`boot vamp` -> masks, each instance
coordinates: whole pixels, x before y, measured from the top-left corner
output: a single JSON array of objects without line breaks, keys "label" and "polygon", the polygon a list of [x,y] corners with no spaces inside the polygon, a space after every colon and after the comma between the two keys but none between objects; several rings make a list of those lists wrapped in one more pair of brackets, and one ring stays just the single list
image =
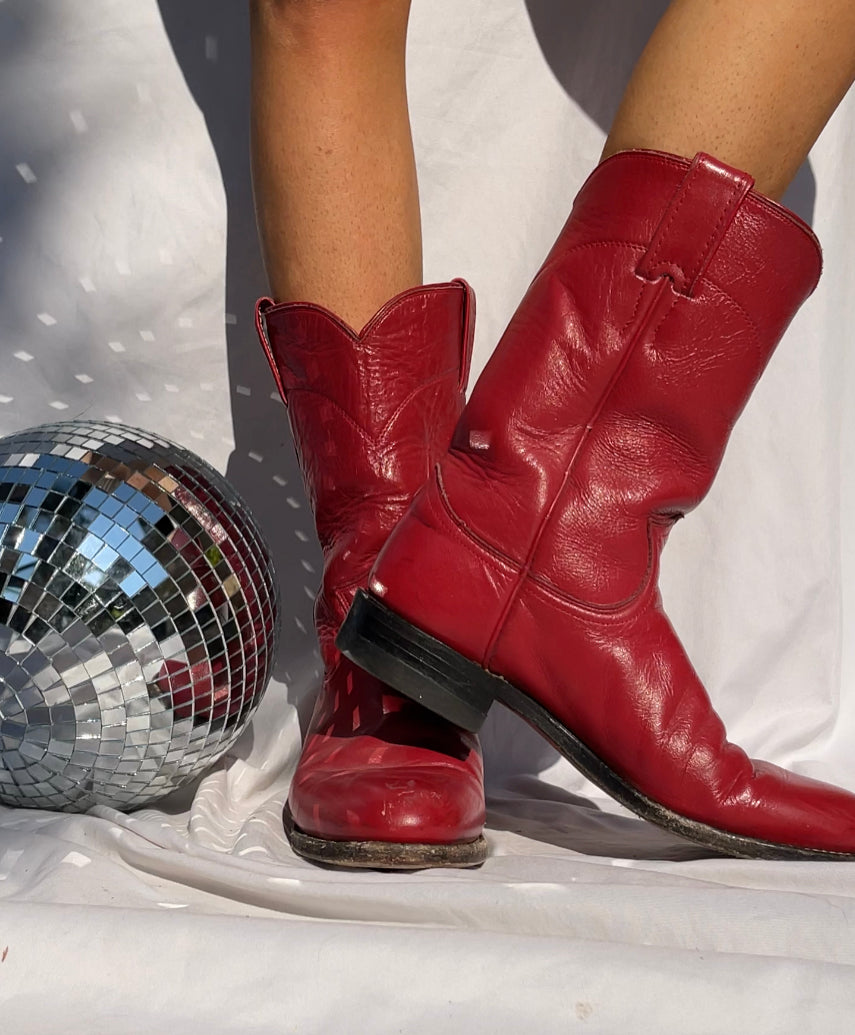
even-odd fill
[{"label": "boot vamp", "polygon": [[665,614],[655,588],[620,613],[592,613],[567,605],[561,606],[551,593],[529,582],[508,619],[489,666],[546,708],[623,781],[679,815],[726,831],[776,843],[855,853],[855,794],[750,758],[742,749],[728,741],[724,727]]},{"label": "boot vamp", "polygon": [[483,766],[477,739],[406,699],[340,657],[329,671],[304,742],[303,751],[290,788],[289,805],[294,821],[303,832],[329,840],[371,840],[408,843],[453,843],[477,839],[484,821]]}]

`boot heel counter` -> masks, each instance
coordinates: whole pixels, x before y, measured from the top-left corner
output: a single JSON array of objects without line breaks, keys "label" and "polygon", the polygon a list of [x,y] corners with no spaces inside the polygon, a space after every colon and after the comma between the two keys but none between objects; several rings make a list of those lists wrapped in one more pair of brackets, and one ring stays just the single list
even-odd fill
[{"label": "boot heel counter", "polygon": [[[398,525],[381,551],[369,578],[369,591],[394,611],[434,637],[442,640],[472,660],[483,662],[492,632],[518,575],[514,567],[470,537],[449,512],[440,487],[437,468],[417,495],[405,521]],[[474,598],[480,602],[477,614],[461,606],[462,600]]]}]

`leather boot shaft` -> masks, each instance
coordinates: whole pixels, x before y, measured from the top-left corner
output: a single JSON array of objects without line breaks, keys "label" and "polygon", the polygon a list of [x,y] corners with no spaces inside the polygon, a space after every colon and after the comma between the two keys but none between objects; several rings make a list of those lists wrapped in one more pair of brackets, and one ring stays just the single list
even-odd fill
[{"label": "leather boot shaft", "polygon": [[[402,587],[400,607],[415,614],[430,595],[452,592],[438,562],[449,554],[445,534],[435,538],[432,529],[445,521],[468,546],[453,566],[474,584],[486,580],[495,590],[479,609],[478,659],[486,665],[524,583],[529,582],[577,606],[615,610],[630,602],[657,576],[656,559],[673,521],[697,505],[709,489],[733,426],[786,327],[819,278],[822,254],[814,234],[795,215],[753,191],[751,178],[701,155],[692,162],[673,156],[641,151],[620,153],[597,167],[579,193],[570,217],[473,390],[446,454],[415,506],[424,516],[388,543],[375,572],[382,593],[394,601],[396,585]],[[449,610],[433,633],[457,643],[461,619]],[[419,556],[433,557],[435,574],[424,584]]]},{"label": "leather boot shaft", "polygon": [[[789,213],[753,191],[751,178],[700,155],[693,163],[650,152],[626,152],[603,163],[583,186],[567,223],[476,386],[442,466],[443,487],[451,510],[465,509],[467,527],[484,542],[511,552],[511,561],[546,587],[593,606],[618,606],[636,593],[649,569],[650,519],[667,523],[693,508],[705,495],[718,468],[730,431],[788,323],[816,284],[822,264],[813,232]],[[482,470],[502,471],[489,494],[478,492]]]},{"label": "leather boot shaft", "polygon": [[474,295],[464,281],[415,288],[395,297],[358,333],[323,307],[297,303],[276,304],[263,298],[257,306],[258,330],[289,417],[302,474],[324,556],[324,574],[315,612],[322,651],[328,664],[334,653],[332,640],[350,604],[355,588],[364,582],[377,553],[450,440],[452,431],[463,407],[474,329]]}]

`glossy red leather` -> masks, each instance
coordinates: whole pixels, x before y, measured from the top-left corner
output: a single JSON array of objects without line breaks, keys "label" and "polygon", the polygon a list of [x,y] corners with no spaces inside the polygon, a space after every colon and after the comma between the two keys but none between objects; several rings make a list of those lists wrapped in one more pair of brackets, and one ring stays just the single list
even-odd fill
[{"label": "glossy red leather", "polygon": [[620,152],[597,168],[580,191],[569,220],[474,389],[445,456],[384,548],[367,585],[387,606],[543,704],[625,781],[676,813],[721,830],[783,845],[855,853],[855,795],[751,759],[732,744],[663,610],[657,586],[659,556],[672,524],[703,499],[718,467],[732,427],[793,314],[815,286],[822,266],[819,245],[809,228],[788,211],[754,192],[749,177],[701,154],[693,162],[656,152]]},{"label": "glossy red leather", "polygon": [[463,280],[406,291],[389,302],[358,335],[326,309],[314,305],[258,303],[258,331],[287,409],[324,556],[323,580],[314,609],[325,675],[290,791],[288,808],[302,832],[326,840],[442,844],[470,842],[480,835],[484,820],[483,766],[477,738],[445,722],[354,666],[338,652],[333,641],[357,588],[364,583],[380,548],[447,445],[462,408],[471,353],[475,299]]}]

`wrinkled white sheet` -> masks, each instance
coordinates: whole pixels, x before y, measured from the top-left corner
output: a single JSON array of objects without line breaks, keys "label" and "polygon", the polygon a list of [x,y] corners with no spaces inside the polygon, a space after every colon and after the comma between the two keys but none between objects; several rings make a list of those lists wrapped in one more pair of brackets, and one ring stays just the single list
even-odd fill
[{"label": "wrinkled white sheet", "polygon": [[[480,871],[382,875],[326,872],[292,856],[279,821],[318,664],[311,633],[311,575],[319,560],[284,417],[254,338],[250,307],[264,286],[253,224],[247,150],[247,39],[242,0],[0,0],[0,433],[62,417],[115,417],[179,439],[227,472],[258,513],[273,544],[283,585],[285,633],[275,680],[253,724],[228,758],[187,793],[129,817],[106,810],[77,817],[0,809],[0,1030],[18,1035],[134,1033],[408,1032],[776,1033],[850,1031],[855,997],[855,867],[844,864],[782,864],[715,860],[609,805],[523,725],[506,715],[491,716],[484,740],[489,777],[491,858]],[[791,329],[735,433],[718,481],[699,512],[676,529],[667,552],[663,585],[669,609],[734,736],[755,754],[855,788],[855,465],[855,380],[851,344],[855,315],[854,97],[848,97],[820,141],[788,200],[813,223],[827,249],[825,279]],[[595,0],[415,0],[411,38],[411,99],[420,165],[428,279],[465,275],[479,292],[478,372],[595,160],[630,66],[664,4]]]}]

